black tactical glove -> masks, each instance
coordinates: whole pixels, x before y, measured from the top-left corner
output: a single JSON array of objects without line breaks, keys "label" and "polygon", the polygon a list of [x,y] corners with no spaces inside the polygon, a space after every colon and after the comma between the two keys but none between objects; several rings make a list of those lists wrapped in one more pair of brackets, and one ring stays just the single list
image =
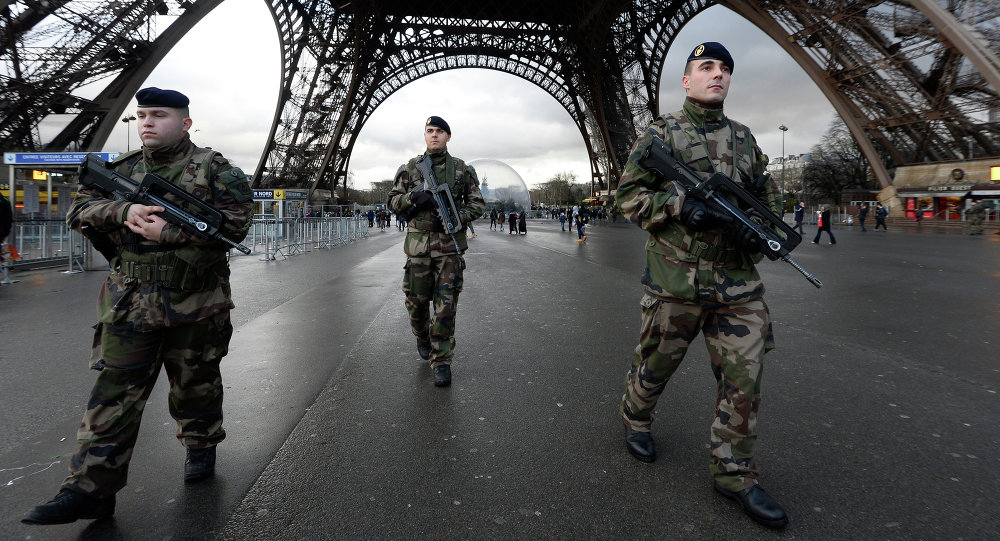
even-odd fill
[{"label": "black tactical glove", "polygon": [[703,202],[691,197],[687,197],[684,202],[681,211],[681,221],[685,226],[693,231],[704,231],[721,223],[727,223],[732,221],[732,217],[720,213],[710,208]]},{"label": "black tactical glove", "polygon": [[762,241],[757,233],[751,228],[742,223],[738,223],[732,230],[731,234],[738,248],[745,253],[752,255],[761,251],[762,247]]},{"label": "black tactical glove", "polygon": [[434,201],[432,194],[426,191],[414,191],[412,197],[412,204],[414,209],[425,209],[433,207]]}]

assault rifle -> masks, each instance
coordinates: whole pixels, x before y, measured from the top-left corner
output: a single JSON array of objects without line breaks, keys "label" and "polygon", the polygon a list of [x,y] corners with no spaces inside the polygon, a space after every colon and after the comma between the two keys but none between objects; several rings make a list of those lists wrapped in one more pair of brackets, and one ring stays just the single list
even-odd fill
[{"label": "assault rifle", "polygon": [[424,180],[421,190],[432,194],[435,210],[443,225],[446,233],[450,235],[455,244],[457,254],[462,252],[454,235],[461,230],[462,224],[459,212],[452,195],[450,187],[447,183],[439,184],[433,171],[431,155],[425,154],[424,159],[416,165]]},{"label": "assault rifle", "polygon": [[[221,228],[225,218],[219,210],[204,202],[160,176],[149,173],[145,174],[141,182],[137,182],[128,176],[108,168],[107,163],[95,154],[89,153],[84,160],[80,172],[80,181],[83,186],[95,188],[110,193],[117,199],[149,206],[161,206],[166,210],[157,214],[169,223],[177,225],[187,232],[206,240],[218,240],[248,255],[252,253],[250,249],[223,236]],[[195,209],[189,212],[166,198],[167,196],[183,202],[188,208]]]},{"label": "assault rifle", "polygon": [[640,161],[641,166],[681,185],[686,193],[704,202],[715,210],[733,219],[733,227],[742,224],[751,230],[761,241],[761,252],[772,261],[779,259],[788,263],[819,289],[823,284],[819,279],[804,269],[788,256],[801,241],[801,236],[765,205],[753,194],[723,173],[716,173],[706,180],[685,164],[674,158],[670,146],[651,129],[652,142],[647,152]]}]

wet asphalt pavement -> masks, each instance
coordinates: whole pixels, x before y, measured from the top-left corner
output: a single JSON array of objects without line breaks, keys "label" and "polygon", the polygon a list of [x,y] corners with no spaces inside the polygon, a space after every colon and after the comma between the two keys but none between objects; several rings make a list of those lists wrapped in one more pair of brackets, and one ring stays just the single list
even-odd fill
[{"label": "wet asphalt pavement", "polygon": [[460,299],[453,386],[435,389],[427,363],[419,361],[402,302],[402,232],[374,230],[368,240],[268,263],[249,256],[233,260],[236,333],[224,365],[227,440],[219,447],[219,467],[213,480],[187,487],[182,482],[184,453],[166,409],[165,376],[147,405],[127,487],[119,494],[115,519],[45,527],[20,525],[21,514],[57,493],[94,374],[87,369],[88,344],[102,272],[68,275],[52,270],[18,272],[18,284],[0,286],[0,336],[4,336],[0,456],[0,539],[341,539],[985,539],[1000,531],[991,498],[999,485],[1000,403],[1000,235],[971,236],[926,226],[880,232],[834,229],[839,244],[811,244],[811,231],[792,257],[826,284],[817,290],[785,262],[761,262],[778,348],[766,357],[758,448],[763,486],[787,507],[792,523],[779,533],[757,525],[711,489],[707,448],[715,385],[703,344],[694,345],[658,404],[654,433],[659,458],[649,465],[629,457],[616,411],[638,329],[644,233],[631,225],[591,226],[584,245],[552,221],[531,221],[525,237],[493,232],[481,220],[467,256],[466,284]]}]

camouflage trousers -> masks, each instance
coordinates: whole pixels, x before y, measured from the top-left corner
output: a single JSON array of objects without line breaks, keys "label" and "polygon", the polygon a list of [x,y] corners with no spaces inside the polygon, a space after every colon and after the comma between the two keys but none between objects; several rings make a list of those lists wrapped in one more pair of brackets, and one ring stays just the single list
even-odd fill
[{"label": "camouflage trousers", "polygon": [[970,228],[970,234],[982,234],[984,230],[983,226],[984,218],[981,216],[976,216],[969,219]]},{"label": "camouflage trousers", "polygon": [[[405,306],[409,315],[412,333],[420,340],[430,340],[432,352],[429,359],[431,367],[451,363],[455,346],[456,314],[459,294],[463,287],[463,274],[465,263],[461,255],[454,254],[440,257],[409,257],[404,269],[403,290],[405,297]],[[431,313],[431,303],[433,303],[433,313]]]},{"label": "camouflage trousers", "polygon": [[713,372],[718,383],[715,416],[711,426],[709,471],[721,486],[731,491],[739,491],[754,484],[759,474],[754,458],[757,418],[760,401],[760,386],[764,354],[773,347],[769,312],[763,300],[759,299],[735,305],[717,302],[689,302],[660,299],[647,294],[643,297],[640,341],[634,352],[621,407],[622,420],[634,430],[649,432],[656,403],[667,382],[680,365],[691,343],[699,333],[703,333]]},{"label": "camouflage trousers", "polygon": [[101,497],[111,496],[126,485],[129,465],[145,405],[155,385],[161,366],[165,367],[169,382],[168,409],[177,424],[177,437],[187,449],[212,447],[226,438],[222,423],[223,390],[219,363],[226,354],[233,330],[228,311],[195,323],[143,333],[134,331],[130,325],[120,326],[103,325],[100,337],[101,369],[88,401],[88,406],[77,434],[80,447],[70,460],[70,473],[62,487]]}]

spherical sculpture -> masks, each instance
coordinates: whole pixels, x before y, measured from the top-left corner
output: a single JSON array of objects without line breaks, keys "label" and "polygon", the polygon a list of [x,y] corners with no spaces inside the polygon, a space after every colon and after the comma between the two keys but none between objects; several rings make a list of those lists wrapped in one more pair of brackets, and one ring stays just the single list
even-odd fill
[{"label": "spherical sculpture", "polygon": [[480,183],[480,187],[488,207],[520,210],[531,209],[530,196],[527,186],[521,177],[513,168],[501,161],[494,159],[477,159],[468,163],[476,170]]}]

